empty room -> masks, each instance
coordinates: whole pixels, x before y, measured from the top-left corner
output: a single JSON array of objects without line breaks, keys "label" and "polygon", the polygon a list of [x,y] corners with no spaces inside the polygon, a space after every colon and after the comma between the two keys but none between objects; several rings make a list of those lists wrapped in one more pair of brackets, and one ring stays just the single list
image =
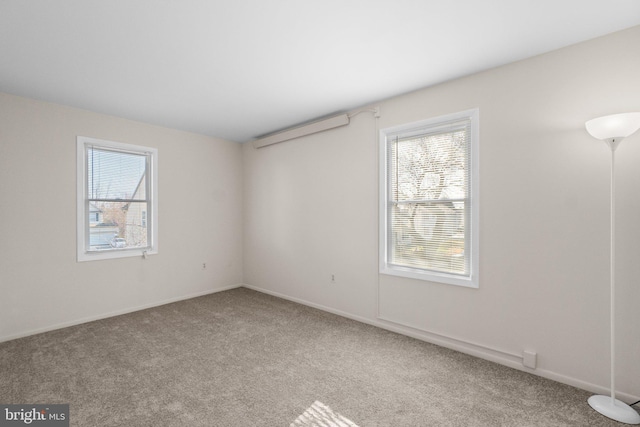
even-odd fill
[{"label": "empty room", "polygon": [[0,10],[0,426],[313,426],[334,427],[509,426],[615,426],[640,424],[640,2],[636,0],[342,1],[286,0],[194,1],[2,0]]}]

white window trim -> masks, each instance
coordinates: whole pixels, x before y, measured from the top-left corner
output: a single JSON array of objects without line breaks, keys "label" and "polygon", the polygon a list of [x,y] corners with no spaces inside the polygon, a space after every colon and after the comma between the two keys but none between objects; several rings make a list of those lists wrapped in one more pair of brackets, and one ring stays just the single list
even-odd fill
[{"label": "white window trim", "polygon": [[[411,123],[383,129],[379,131],[379,254],[379,272],[382,274],[474,288],[479,288],[479,129],[479,108],[459,112]],[[470,161],[471,169],[470,207],[471,211],[471,239],[470,272],[469,276],[463,277],[457,275],[442,273],[392,265],[387,262],[388,256],[388,210],[387,206],[389,185],[387,174],[387,149],[388,135],[399,133],[405,133],[418,132],[426,127],[434,127],[440,124],[466,118],[471,118],[471,157]]]},{"label": "white window trim", "polygon": [[[157,183],[158,177],[158,152],[155,148],[110,141],[87,137],[77,136],[77,143],[77,251],[77,261],[79,262],[108,259],[152,255],[158,253],[158,187]],[[95,145],[101,147],[137,153],[151,153],[150,169],[149,173],[151,200],[149,209],[151,213],[151,236],[147,236],[149,246],[145,248],[130,248],[88,252],[86,248],[88,237],[86,233],[89,215],[85,198],[87,194],[87,164],[85,150],[86,145]]]}]

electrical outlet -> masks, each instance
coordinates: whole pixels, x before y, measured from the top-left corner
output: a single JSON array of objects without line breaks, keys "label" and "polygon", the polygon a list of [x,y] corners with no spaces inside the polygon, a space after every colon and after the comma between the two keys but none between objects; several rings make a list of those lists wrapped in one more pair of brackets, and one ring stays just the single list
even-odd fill
[{"label": "electrical outlet", "polygon": [[331,283],[336,283],[335,276],[333,273],[331,276]]},{"label": "electrical outlet", "polygon": [[206,263],[203,263],[202,265],[202,269],[206,269]]}]

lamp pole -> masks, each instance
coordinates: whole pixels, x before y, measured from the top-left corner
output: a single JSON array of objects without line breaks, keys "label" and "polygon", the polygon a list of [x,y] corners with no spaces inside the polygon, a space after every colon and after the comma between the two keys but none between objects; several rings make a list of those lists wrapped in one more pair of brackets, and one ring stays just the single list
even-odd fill
[{"label": "lamp pole", "polygon": [[615,405],[615,314],[615,152],[620,140],[611,139],[607,141],[607,145],[611,148],[610,186],[610,361],[611,405]]}]

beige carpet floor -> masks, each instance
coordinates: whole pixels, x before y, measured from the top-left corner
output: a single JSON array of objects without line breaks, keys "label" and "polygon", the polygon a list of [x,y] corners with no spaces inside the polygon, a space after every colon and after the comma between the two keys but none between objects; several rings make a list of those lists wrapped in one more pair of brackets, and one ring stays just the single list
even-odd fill
[{"label": "beige carpet floor", "polygon": [[287,426],[308,421],[312,413],[338,417],[360,427],[453,426],[621,426],[592,411],[586,402],[590,393],[463,354],[260,293],[241,288],[7,342],[0,344],[0,403],[70,403],[71,426]]}]

